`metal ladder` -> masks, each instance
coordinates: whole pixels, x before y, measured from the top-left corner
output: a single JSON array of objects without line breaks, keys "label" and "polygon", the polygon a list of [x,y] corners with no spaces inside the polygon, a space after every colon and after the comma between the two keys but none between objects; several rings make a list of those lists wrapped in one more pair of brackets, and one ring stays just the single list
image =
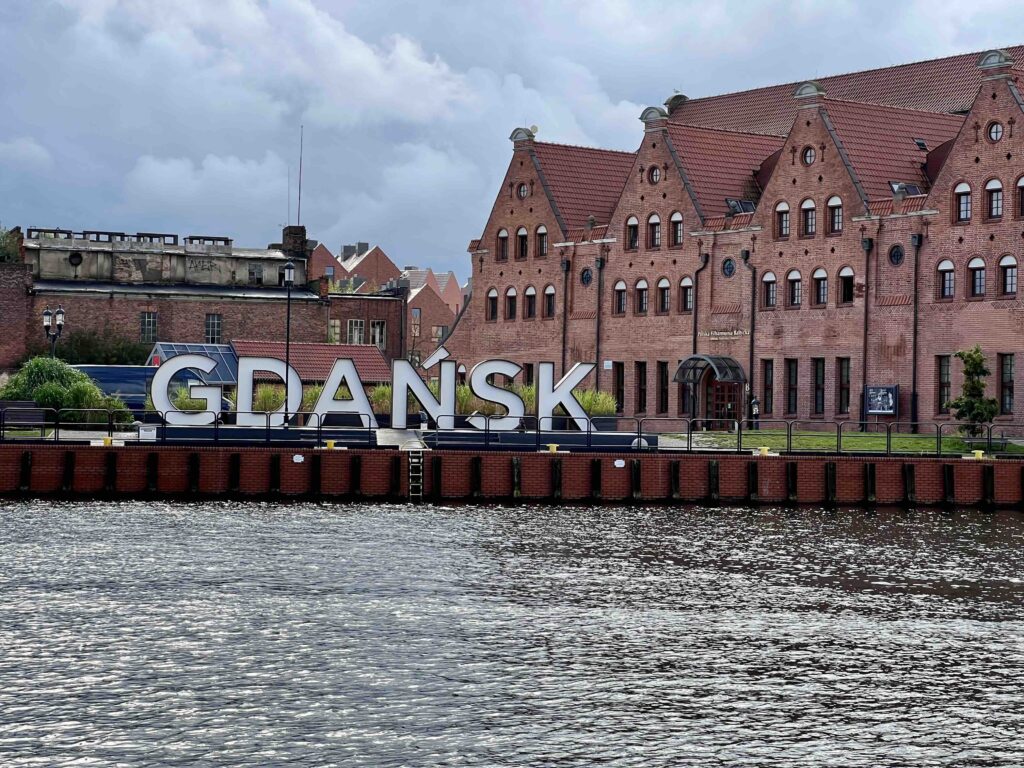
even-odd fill
[{"label": "metal ladder", "polygon": [[408,473],[408,491],[409,499],[413,501],[421,501],[423,497],[423,450],[409,450]]}]

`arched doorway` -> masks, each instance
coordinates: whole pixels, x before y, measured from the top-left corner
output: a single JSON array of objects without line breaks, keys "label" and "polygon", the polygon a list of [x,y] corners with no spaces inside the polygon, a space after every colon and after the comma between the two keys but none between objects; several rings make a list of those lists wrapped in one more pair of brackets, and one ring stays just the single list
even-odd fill
[{"label": "arched doorway", "polygon": [[725,356],[701,355],[691,355],[680,362],[674,377],[674,381],[685,385],[684,389],[690,399],[689,412],[692,418],[708,420],[710,428],[731,428],[732,422],[745,418],[745,385],[747,381],[743,368],[735,359]]}]

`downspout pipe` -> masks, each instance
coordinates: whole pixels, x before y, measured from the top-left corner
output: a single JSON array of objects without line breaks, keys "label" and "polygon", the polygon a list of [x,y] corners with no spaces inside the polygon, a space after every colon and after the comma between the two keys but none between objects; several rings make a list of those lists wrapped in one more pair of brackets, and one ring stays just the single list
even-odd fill
[{"label": "downspout pipe", "polygon": [[606,260],[603,254],[607,247],[602,244],[602,255],[599,255],[596,260],[597,274],[597,301],[595,327],[595,360],[596,364],[595,373],[595,390],[600,391],[600,383],[602,366],[601,353],[601,327],[603,292],[603,271],[605,266]]},{"label": "downspout pipe", "polygon": [[[695,270],[694,275],[692,325],[692,347],[691,354],[696,355],[697,351],[698,327],[698,321],[700,309],[699,298],[700,273],[707,267],[710,261],[710,254],[706,253],[700,254],[701,266]],[[697,384],[690,384],[691,390],[690,394],[691,400],[690,417],[692,419],[696,418],[698,401],[697,394]]]},{"label": "downspout pipe", "polygon": [[561,376],[565,376],[567,363],[567,328],[568,306],[568,296],[569,274],[571,266],[571,262],[569,258],[563,257],[561,261],[561,266],[563,274],[562,328],[561,351]]},{"label": "downspout pipe", "polygon": [[865,256],[865,285],[863,319],[862,352],[862,383],[860,399],[861,403],[861,431],[867,431],[867,407],[866,396],[868,349],[869,316],[871,275],[870,269],[871,263],[871,255],[874,248],[874,239],[870,237],[863,237],[861,243]]},{"label": "downspout pipe", "polygon": [[745,394],[745,406],[748,422],[751,416],[750,409],[751,402],[755,394],[755,338],[757,307],[757,269],[750,262],[751,251],[745,248],[741,253],[743,264],[751,273],[751,309],[749,333],[748,378],[748,390]]},{"label": "downspout pipe", "polygon": [[911,389],[911,410],[912,432],[917,434],[919,415],[918,376],[919,315],[920,297],[919,289],[920,255],[924,237],[922,233],[913,233],[910,238],[914,249],[913,309],[912,354]]}]

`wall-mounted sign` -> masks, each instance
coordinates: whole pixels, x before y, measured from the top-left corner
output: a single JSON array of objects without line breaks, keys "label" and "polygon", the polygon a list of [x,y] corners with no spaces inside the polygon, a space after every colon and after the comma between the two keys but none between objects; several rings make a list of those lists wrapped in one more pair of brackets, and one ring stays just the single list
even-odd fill
[{"label": "wall-mounted sign", "polygon": [[709,330],[698,330],[697,336],[701,338],[718,339],[727,339],[751,335],[749,329],[713,329]]},{"label": "wall-mounted sign", "polygon": [[866,411],[867,415],[879,415],[898,416],[898,384],[889,386],[870,386],[865,389]]},{"label": "wall-mounted sign", "polygon": [[613,368],[613,361],[611,360],[607,360],[603,361],[603,369],[606,370],[612,370]]}]

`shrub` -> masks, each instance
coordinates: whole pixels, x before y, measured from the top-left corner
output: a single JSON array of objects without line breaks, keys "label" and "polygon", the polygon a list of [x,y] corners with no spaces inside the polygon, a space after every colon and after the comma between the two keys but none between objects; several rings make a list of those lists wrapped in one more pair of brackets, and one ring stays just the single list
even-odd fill
[{"label": "shrub", "polygon": [[986,379],[991,372],[985,363],[985,359],[980,347],[976,345],[973,349],[957,351],[954,355],[963,362],[964,377],[961,395],[948,404],[954,411],[957,419],[966,422],[963,429],[969,436],[977,436],[981,434],[983,425],[990,423],[999,411],[998,400],[985,397]]},{"label": "shrub", "polygon": [[[312,412],[323,392],[324,388],[322,384],[314,384],[308,386],[304,389],[302,402],[300,408],[301,412]],[[341,384],[334,394],[334,399],[339,400],[348,400],[352,399],[351,393],[347,386]]]},{"label": "shrub", "polygon": [[171,397],[172,404],[180,411],[206,411],[206,404],[203,399],[191,398],[187,385],[179,385],[175,390]]},{"label": "shrub", "polygon": [[284,388],[280,385],[263,383],[257,386],[254,394],[252,412],[269,412],[276,411],[284,405]]},{"label": "shrub", "polygon": [[593,389],[587,389],[585,390],[574,390],[574,394],[585,412],[591,417],[598,416],[610,416],[616,414],[616,404],[615,399],[611,394],[601,391]]},{"label": "shrub", "polygon": [[95,385],[87,375],[73,368],[63,361],[46,357],[36,357],[26,362],[19,371],[10,378],[8,382],[0,391],[0,399],[11,400],[35,400],[34,392],[41,386],[48,383],[53,383],[63,388],[69,388],[74,384],[83,382],[91,384],[99,392]]},{"label": "shrub", "polygon": [[111,411],[114,423],[123,424],[131,421],[131,413],[119,399],[104,395],[95,384],[84,374],[71,368],[61,361],[47,358],[37,358],[24,366],[0,393],[2,399],[32,400],[41,407],[55,410],[70,409],[60,414],[61,422],[106,424],[108,420],[107,411]]},{"label": "shrub", "polygon": [[390,384],[379,384],[370,389],[368,397],[375,414],[380,414],[384,415],[391,414],[393,389]]}]

